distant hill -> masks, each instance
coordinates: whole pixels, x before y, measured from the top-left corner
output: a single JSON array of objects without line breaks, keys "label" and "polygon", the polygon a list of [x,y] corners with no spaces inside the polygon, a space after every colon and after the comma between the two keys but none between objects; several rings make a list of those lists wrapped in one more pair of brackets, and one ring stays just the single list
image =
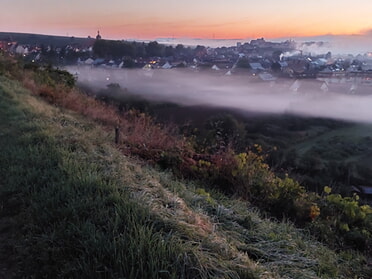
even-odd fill
[{"label": "distant hill", "polygon": [[85,38],[61,36],[49,35],[26,33],[1,32],[0,32],[0,41],[15,41],[21,44],[30,45],[52,45],[55,47],[62,47],[66,45],[71,45],[75,44],[80,45],[85,45],[93,42],[96,38]]}]

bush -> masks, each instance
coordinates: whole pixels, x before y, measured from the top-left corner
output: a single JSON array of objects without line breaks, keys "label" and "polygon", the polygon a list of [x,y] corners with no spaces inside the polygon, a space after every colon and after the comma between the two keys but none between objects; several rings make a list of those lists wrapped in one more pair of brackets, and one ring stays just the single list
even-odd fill
[{"label": "bush", "polygon": [[343,197],[338,194],[331,194],[331,188],[325,186],[323,196],[319,198],[318,204],[320,208],[320,214],[310,226],[313,232],[323,241],[336,248],[343,248],[347,247],[369,252],[371,251],[372,237],[372,210],[370,206],[359,204],[359,198],[356,194],[351,197]]},{"label": "bush", "polygon": [[74,76],[68,72],[57,68],[56,69],[49,65],[45,68],[42,68],[32,69],[33,73],[34,73],[36,82],[40,85],[44,85],[49,86],[55,88],[59,86],[65,87],[71,89],[75,86],[76,81]]},{"label": "bush", "polygon": [[[199,159],[191,168],[195,176],[221,189],[226,193],[234,195],[250,201],[255,205],[277,217],[281,218],[284,216],[289,217],[295,220],[310,220],[312,202],[305,202],[306,196],[304,188],[297,182],[287,176],[283,179],[276,176],[264,161],[264,156],[257,154],[252,151],[237,154],[230,149],[215,155]],[[261,148],[257,146],[258,151]]]}]

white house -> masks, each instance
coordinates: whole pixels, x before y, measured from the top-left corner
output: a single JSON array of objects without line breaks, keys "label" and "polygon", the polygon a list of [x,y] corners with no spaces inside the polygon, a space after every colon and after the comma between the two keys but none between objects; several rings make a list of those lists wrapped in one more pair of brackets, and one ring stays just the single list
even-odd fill
[{"label": "white house", "polygon": [[15,50],[15,53],[23,55],[24,54],[26,54],[27,50],[27,49],[20,45],[18,45]]},{"label": "white house", "polygon": [[172,65],[167,61],[162,67],[162,69],[171,69],[172,67]]}]

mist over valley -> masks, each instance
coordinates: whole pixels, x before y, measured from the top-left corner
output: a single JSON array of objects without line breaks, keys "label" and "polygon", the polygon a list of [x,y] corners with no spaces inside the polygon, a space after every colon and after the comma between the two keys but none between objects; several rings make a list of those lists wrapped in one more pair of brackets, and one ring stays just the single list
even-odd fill
[{"label": "mist over valley", "polygon": [[133,94],[151,101],[168,102],[188,106],[210,106],[233,109],[245,112],[255,112],[273,114],[281,114],[286,113],[304,116],[319,117],[370,123],[372,122],[372,84],[358,83],[353,80],[341,80],[333,81],[309,79],[278,79],[274,81],[264,82],[253,76],[239,75],[226,75],[227,70],[213,71],[195,71],[188,69],[174,69],[166,70],[160,69],[150,70],[138,69],[132,70],[122,69],[95,68],[83,66],[75,66],[65,68],[71,73],[77,76],[79,83],[96,91],[104,89],[110,84],[117,84],[122,88]]}]

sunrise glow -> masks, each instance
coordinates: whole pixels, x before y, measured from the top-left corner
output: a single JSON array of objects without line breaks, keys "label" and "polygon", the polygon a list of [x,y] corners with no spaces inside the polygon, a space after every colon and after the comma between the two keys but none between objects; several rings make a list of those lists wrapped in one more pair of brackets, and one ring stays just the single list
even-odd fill
[{"label": "sunrise glow", "polygon": [[364,33],[372,28],[372,19],[369,14],[372,9],[372,2],[368,0],[350,1],[329,0],[323,1],[301,1],[287,0],[279,1],[269,0],[255,1],[233,0],[228,2],[222,1],[190,0],[186,2],[181,2],[168,0],[152,1],[147,0],[129,1],[110,0],[106,1],[93,0],[89,1],[77,1],[37,0],[33,1],[21,0],[4,0],[0,12],[0,31],[50,34],[87,37],[92,36],[100,29],[105,38],[114,39],[153,39],[163,37],[170,38],[185,37],[194,38],[239,39],[260,37],[273,38],[322,35],[326,34],[343,35]]}]

